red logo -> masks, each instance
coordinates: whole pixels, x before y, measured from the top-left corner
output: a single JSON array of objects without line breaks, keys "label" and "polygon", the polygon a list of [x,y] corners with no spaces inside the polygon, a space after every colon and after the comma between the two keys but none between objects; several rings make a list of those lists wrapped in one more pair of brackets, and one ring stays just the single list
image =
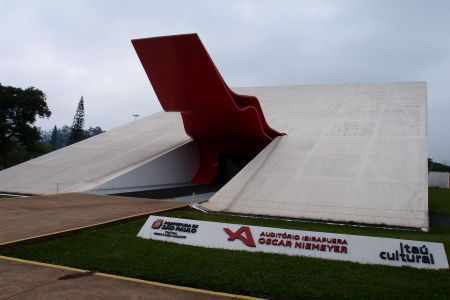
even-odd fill
[{"label": "red logo", "polygon": [[151,227],[154,229],[158,229],[162,226],[163,222],[163,219],[158,219],[154,221]]},{"label": "red logo", "polygon": [[229,235],[228,241],[233,241],[237,239],[241,240],[244,244],[250,247],[256,247],[252,234],[249,227],[247,226],[241,226],[236,232],[232,232],[229,228],[223,228],[225,232]]}]

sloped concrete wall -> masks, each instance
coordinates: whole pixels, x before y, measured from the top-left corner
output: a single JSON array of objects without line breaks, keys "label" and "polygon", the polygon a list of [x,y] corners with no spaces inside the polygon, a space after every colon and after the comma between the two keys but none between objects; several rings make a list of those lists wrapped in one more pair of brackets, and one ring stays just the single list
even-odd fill
[{"label": "sloped concrete wall", "polygon": [[426,83],[392,83],[245,88],[235,89],[238,93],[254,95],[259,98],[268,122],[274,129],[287,133],[287,136],[278,137],[204,205],[211,210],[251,214],[363,223],[423,228],[428,228],[427,157],[427,127]]},{"label": "sloped concrete wall", "polygon": [[164,113],[155,114],[130,123],[112,130],[23,163],[0,172],[0,192],[35,194],[49,194],[67,192],[81,192],[91,190],[139,167],[169,152],[190,142],[191,138],[187,136],[184,130],[181,118],[179,113]]}]

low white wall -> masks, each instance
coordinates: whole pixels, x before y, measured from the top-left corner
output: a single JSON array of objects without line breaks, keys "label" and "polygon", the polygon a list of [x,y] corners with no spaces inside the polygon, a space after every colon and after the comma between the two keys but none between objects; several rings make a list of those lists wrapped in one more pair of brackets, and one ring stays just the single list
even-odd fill
[{"label": "low white wall", "polygon": [[447,172],[429,172],[428,177],[429,188],[430,187],[436,187],[445,188],[449,188],[449,173]]},{"label": "low white wall", "polygon": [[175,185],[183,183],[189,183],[197,171],[199,166],[199,155],[197,146],[194,142],[190,142],[143,165],[133,170],[107,182],[90,191],[92,193],[105,193],[114,192],[111,190],[128,189],[133,188],[134,191],[142,189],[144,190],[149,189],[153,186],[158,186]]}]

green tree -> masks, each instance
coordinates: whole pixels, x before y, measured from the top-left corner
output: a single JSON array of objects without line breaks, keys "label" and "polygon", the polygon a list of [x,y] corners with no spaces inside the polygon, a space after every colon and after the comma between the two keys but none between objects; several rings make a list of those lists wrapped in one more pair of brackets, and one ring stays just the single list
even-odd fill
[{"label": "green tree", "polygon": [[58,130],[56,126],[57,125],[55,125],[52,131],[51,135],[50,144],[55,148],[57,147],[58,141]]},{"label": "green tree", "polygon": [[71,129],[69,126],[65,125],[58,130],[58,142],[57,149],[62,148],[68,145],[70,136]]},{"label": "green tree", "polygon": [[84,139],[85,138],[84,131],[84,119],[85,115],[84,110],[84,100],[82,95],[81,98],[77,107],[76,111],[72,125],[70,129],[70,135],[69,139],[68,144],[72,144],[80,141]]},{"label": "green tree", "polygon": [[85,130],[85,135],[86,137],[90,137],[100,134],[104,132],[101,127],[97,126],[98,127],[93,128],[95,127],[89,127],[89,128]]},{"label": "green tree", "polygon": [[23,89],[10,86],[4,86],[0,84],[0,169],[8,167],[15,163],[23,161],[39,155],[43,150],[39,143],[41,136],[39,128],[33,125],[37,118],[41,118],[50,117],[51,113],[47,105],[45,93],[33,87]]},{"label": "green tree", "polygon": [[[60,128],[56,126],[52,129],[43,131],[41,141],[42,143],[46,143],[52,145],[54,149],[59,149],[64,147],[68,145],[71,130],[70,126],[65,125]],[[90,127],[84,130],[84,137],[87,138],[106,132],[100,127],[98,126],[96,127]]]}]

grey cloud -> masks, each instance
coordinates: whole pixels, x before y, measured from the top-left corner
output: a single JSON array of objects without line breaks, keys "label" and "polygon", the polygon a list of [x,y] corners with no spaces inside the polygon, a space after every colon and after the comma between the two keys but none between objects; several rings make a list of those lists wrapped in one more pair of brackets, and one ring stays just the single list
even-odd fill
[{"label": "grey cloud", "polygon": [[0,83],[24,87],[33,85],[45,91],[53,114],[50,120],[39,121],[39,125],[45,128],[70,124],[80,95],[84,95],[86,101],[87,125],[100,126],[109,129],[131,121],[134,114],[148,115],[161,109],[130,42],[134,38],[191,32],[198,32],[226,81],[232,86],[408,81],[428,81],[430,156],[436,159],[450,159],[450,142],[448,113],[450,109],[448,82],[450,61],[449,17],[450,3],[446,1],[233,1],[18,1],[6,0],[0,3],[0,38],[2,42],[0,49]]}]

